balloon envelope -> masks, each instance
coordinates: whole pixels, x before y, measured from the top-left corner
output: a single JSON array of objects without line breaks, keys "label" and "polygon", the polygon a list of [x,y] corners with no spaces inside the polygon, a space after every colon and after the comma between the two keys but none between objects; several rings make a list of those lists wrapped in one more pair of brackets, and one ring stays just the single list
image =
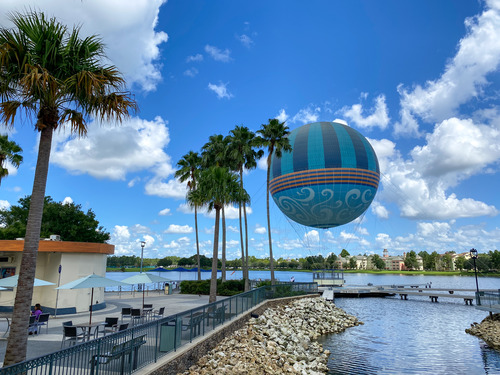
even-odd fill
[{"label": "balloon envelope", "polygon": [[380,174],[377,157],[370,143],[357,131],[346,125],[341,121],[333,122],[318,122],[304,125],[292,131],[288,137],[292,148],[292,152],[283,152],[280,159],[273,153],[271,164],[270,189],[274,202],[287,217],[300,224],[317,228],[329,228],[345,224],[355,219],[365,212],[374,198],[378,187]]}]

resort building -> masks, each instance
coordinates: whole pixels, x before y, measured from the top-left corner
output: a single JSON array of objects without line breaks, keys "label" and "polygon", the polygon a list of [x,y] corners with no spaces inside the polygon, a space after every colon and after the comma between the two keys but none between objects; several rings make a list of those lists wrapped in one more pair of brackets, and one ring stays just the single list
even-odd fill
[{"label": "resort building", "polygon": [[[107,256],[114,254],[114,245],[102,243],[91,243],[59,241],[57,236],[52,236],[52,240],[40,240],[39,245],[35,278],[55,283],[55,286],[44,286],[34,287],[32,305],[38,303],[42,305],[44,312],[54,313],[57,298],[57,313],[62,314],[89,311],[91,289],[60,290],[55,289],[58,285],[62,285],[91,274],[105,276]],[[0,278],[11,276],[19,273],[24,244],[24,240],[0,240]],[[16,287],[11,290],[0,290],[0,311],[11,311],[14,304]],[[94,302],[93,309],[97,310],[105,307],[104,296],[104,288],[95,288],[94,293]]]}]

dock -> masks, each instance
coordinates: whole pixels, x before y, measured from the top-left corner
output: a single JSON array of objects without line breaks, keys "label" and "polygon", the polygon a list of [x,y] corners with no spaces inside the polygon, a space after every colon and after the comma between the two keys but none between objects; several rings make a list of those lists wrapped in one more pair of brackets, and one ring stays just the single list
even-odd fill
[{"label": "dock", "polygon": [[[437,303],[441,299],[462,299],[466,305],[472,306],[475,299],[476,301],[476,289],[446,288],[432,288],[430,284],[414,285],[378,285],[339,287],[330,288],[333,289],[334,298],[357,298],[380,297],[393,297],[399,294],[400,300],[408,300],[410,296],[428,297],[430,302]],[[477,305],[478,309],[494,312],[500,312],[500,290],[496,289],[485,289],[480,291],[480,299],[486,303]]]}]

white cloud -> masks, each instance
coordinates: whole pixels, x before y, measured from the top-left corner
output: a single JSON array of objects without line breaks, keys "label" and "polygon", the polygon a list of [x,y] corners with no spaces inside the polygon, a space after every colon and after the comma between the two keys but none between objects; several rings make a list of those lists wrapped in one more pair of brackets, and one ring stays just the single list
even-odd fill
[{"label": "white cloud", "polygon": [[158,215],[163,216],[168,216],[172,215],[170,208],[166,208],[162,210],[158,213]]},{"label": "white cloud", "polygon": [[267,161],[268,154],[266,153],[264,156],[257,161],[257,167],[258,169],[267,171],[267,166],[268,168]]},{"label": "white cloud", "polygon": [[193,228],[188,225],[181,226],[179,225],[171,224],[164,232],[164,233],[173,234],[186,234],[193,233]]},{"label": "white cloud", "polygon": [[186,58],[186,62],[198,62],[203,61],[203,55],[198,53],[199,54],[189,56]]},{"label": "white cloud", "polygon": [[205,52],[209,54],[214,60],[224,62],[228,62],[232,60],[230,56],[230,50],[228,49],[222,50],[214,46],[209,45],[205,45]]},{"label": "white cloud", "polygon": [[190,68],[186,70],[185,70],[183,74],[190,77],[195,77],[198,73],[198,69],[197,69],[193,67],[191,68]]},{"label": "white cloud", "polygon": [[375,201],[370,205],[372,211],[378,219],[388,219],[389,217],[389,211],[387,210],[388,209],[379,203],[381,202]]},{"label": "white cloud", "polygon": [[313,122],[317,122],[320,114],[321,112],[321,108],[319,107],[315,107],[310,105],[306,108],[300,110],[296,115],[291,118],[290,122],[294,123],[299,122],[303,124],[311,123]]},{"label": "white cloud", "polygon": [[227,226],[227,230],[230,232],[237,233],[239,233],[239,229],[237,227],[233,226],[229,226],[231,225]]},{"label": "white cloud", "polygon": [[129,181],[127,185],[130,188],[134,186],[135,186],[135,184],[141,180],[140,177],[135,177]]},{"label": "white cloud", "polygon": [[396,133],[415,132],[416,123],[415,115],[428,122],[441,121],[449,117],[455,116],[458,108],[473,98],[480,98],[488,84],[487,76],[498,69],[500,61],[500,4],[497,0],[486,1],[487,9],[479,16],[466,19],[465,24],[467,28],[467,35],[459,41],[457,53],[446,66],[444,72],[438,79],[427,81],[424,86],[417,85],[410,90],[401,85],[397,88],[401,96],[401,123],[396,124]]},{"label": "white cloud", "polygon": [[265,234],[267,232],[266,228],[261,226],[260,224],[256,224],[255,228],[254,233],[259,234]]},{"label": "white cloud", "polygon": [[145,187],[146,194],[151,195],[167,198],[182,199],[186,197],[186,191],[187,193],[186,185],[182,183],[175,179],[171,179],[166,182],[163,182],[162,176],[155,176],[148,181]]},{"label": "white cloud", "polygon": [[48,15],[55,16],[70,28],[74,25],[81,25],[81,36],[83,37],[93,34],[98,34],[106,46],[106,53],[110,60],[124,75],[129,85],[139,85],[144,91],[152,91],[161,80],[160,65],[158,61],[160,57],[160,45],[169,39],[165,32],[156,30],[160,6],[167,0],[137,1],[133,0],[113,1],[88,0],[84,1],[50,0],[39,1],[25,0],[1,0],[0,5],[0,24],[6,25],[8,12],[19,11],[23,13],[27,9],[35,7],[43,11]]},{"label": "white cloud", "polygon": [[355,124],[359,127],[364,128],[372,128],[377,127],[382,130],[386,129],[386,128],[389,123],[389,119],[387,106],[385,102],[385,95],[379,95],[375,100],[375,106],[371,110],[372,114],[368,115],[367,117],[363,117],[364,110],[361,104],[356,104],[349,107],[343,107],[340,111],[345,117],[349,119]]},{"label": "white cloud", "polygon": [[135,172],[147,169],[158,169],[160,164],[168,164],[170,160],[163,150],[169,142],[169,133],[166,122],[160,117],[156,117],[154,121],[143,120],[135,117],[125,121],[121,126],[103,126],[95,121],[88,126],[87,138],[79,138],[66,134],[62,131],[55,133],[52,145],[51,162],[64,168],[74,174],[88,174],[94,177],[116,180],[124,180],[127,173]]},{"label": "white cloud", "polygon": [[63,201],[62,202],[63,205],[69,204],[73,203],[73,201],[71,197],[65,197]]},{"label": "white cloud", "polygon": [[0,210],[6,210],[10,209],[11,206],[9,202],[5,200],[0,200]]},{"label": "white cloud", "polygon": [[275,118],[278,119],[279,122],[283,122],[287,121],[289,117],[286,113],[285,109],[281,109],[279,113]]},{"label": "white cloud", "polygon": [[247,48],[251,48],[253,46],[254,42],[248,35],[244,34],[240,35],[237,35],[236,37],[241,43],[241,44]]},{"label": "white cloud", "polygon": [[219,99],[224,98],[230,99],[234,96],[228,91],[227,87],[228,83],[224,83],[220,82],[217,86],[217,84],[208,83],[208,87],[211,91],[215,92],[217,96]]}]

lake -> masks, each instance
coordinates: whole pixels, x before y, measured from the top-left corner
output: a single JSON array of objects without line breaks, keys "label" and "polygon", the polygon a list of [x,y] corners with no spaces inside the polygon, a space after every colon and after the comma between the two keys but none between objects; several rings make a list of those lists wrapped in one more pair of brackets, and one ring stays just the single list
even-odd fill
[{"label": "lake", "polygon": [[[408,296],[409,300],[401,300],[398,296],[388,298],[336,299],[336,305],[360,319],[364,324],[347,330],[340,334],[326,336],[321,339],[323,346],[332,352],[328,364],[331,374],[500,374],[500,353],[492,350],[481,340],[464,332],[472,323],[482,321],[489,313],[465,305],[462,299],[440,299],[438,303],[431,303],[427,297]],[[435,288],[475,288],[475,277],[445,276],[357,274],[345,274],[346,286],[387,285],[431,284]],[[281,281],[289,281],[293,275],[296,282],[312,282],[312,273],[276,271],[276,278]],[[176,281],[196,279],[197,274],[189,272],[165,272],[160,275]],[[500,278],[479,278],[479,289],[498,289],[500,285]],[[270,279],[270,271],[250,271],[250,278],[255,279]],[[107,273],[107,276],[120,280],[135,273]],[[227,279],[238,279],[242,277],[241,271],[230,271],[227,275]],[[203,278],[210,278],[210,273],[202,273]]]}]

